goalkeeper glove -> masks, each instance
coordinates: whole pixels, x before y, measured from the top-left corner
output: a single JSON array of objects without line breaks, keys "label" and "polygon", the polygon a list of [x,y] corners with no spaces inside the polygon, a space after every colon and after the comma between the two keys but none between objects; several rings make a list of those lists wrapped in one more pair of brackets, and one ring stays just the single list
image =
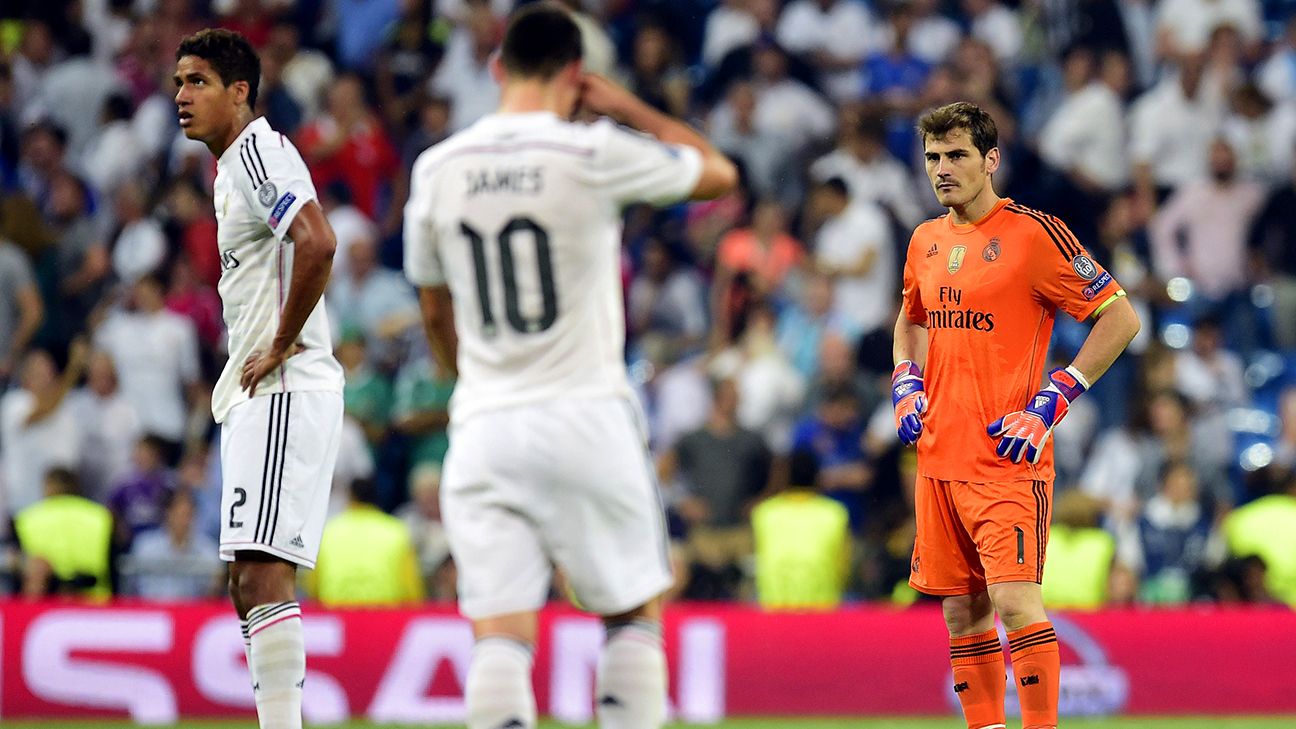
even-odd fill
[{"label": "goalkeeper glove", "polygon": [[1056,368],[1049,373],[1049,384],[1035,395],[1025,409],[1005,415],[989,425],[986,430],[991,437],[1000,437],[996,450],[998,456],[1010,458],[1014,463],[1019,463],[1024,459],[1032,464],[1037,464],[1041,458],[1046,443],[1053,429],[1066,416],[1070,404],[1089,388],[1083,376],[1076,368],[1069,366],[1065,368]]},{"label": "goalkeeper glove", "polygon": [[923,429],[922,415],[926,412],[927,402],[921,368],[908,359],[897,364],[893,372],[892,387],[892,396],[895,415],[897,432],[902,443],[908,446],[916,443]]}]

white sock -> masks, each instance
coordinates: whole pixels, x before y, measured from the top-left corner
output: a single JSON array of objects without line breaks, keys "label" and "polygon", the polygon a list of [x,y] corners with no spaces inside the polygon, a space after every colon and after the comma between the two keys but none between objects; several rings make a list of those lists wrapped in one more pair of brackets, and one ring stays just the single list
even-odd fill
[{"label": "white sock", "polygon": [[666,666],[660,623],[646,620],[635,620],[609,627],[608,634],[599,659],[596,677],[596,708],[599,726],[603,729],[656,729],[664,724],[667,685]]},{"label": "white sock", "polygon": [[467,729],[535,729],[537,712],[531,678],[533,656],[530,647],[514,639],[498,636],[490,636],[477,640],[466,680],[465,695],[468,716]]},{"label": "white sock", "polygon": [[240,621],[240,625],[242,634],[245,656],[249,673],[250,676],[252,667],[251,650],[251,640],[248,629],[248,621],[245,619]]},{"label": "white sock", "polygon": [[305,674],[305,656],[300,607],[297,602],[281,602],[257,606],[249,611],[247,620],[250,639],[250,663],[257,709],[261,729],[302,729],[301,700]]}]

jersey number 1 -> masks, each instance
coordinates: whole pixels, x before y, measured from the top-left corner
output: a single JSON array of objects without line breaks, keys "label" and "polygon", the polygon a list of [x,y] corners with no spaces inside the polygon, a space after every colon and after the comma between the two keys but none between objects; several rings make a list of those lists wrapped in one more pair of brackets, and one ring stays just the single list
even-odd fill
[{"label": "jersey number 1", "polygon": [[[532,333],[544,331],[552,326],[557,316],[557,305],[548,232],[529,217],[515,217],[506,224],[496,237],[498,245],[507,320],[510,326],[519,333]],[[542,302],[542,310],[539,319],[524,317],[520,309],[511,239],[516,232],[530,232],[535,245]],[[485,336],[493,336],[498,329],[490,301],[490,294],[484,236],[461,220],[460,229],[470,243],[474,264],[479,306],[483,317],[482,328]]]}]

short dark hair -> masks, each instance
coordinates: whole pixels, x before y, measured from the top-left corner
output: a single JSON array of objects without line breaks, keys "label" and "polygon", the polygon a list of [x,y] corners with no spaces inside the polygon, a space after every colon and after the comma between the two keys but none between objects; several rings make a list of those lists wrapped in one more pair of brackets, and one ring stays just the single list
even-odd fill
[{"label": "short dark hair", "polygon": [[991,150],[998,146],[997,128],[992,116],[978,106],[969,102],[954,102],[928,112],[919,119],[916,127],[924,144],[929,137],[939,139],[958,129],[967,130],[975,147],[985,156]]},{"label": "short dark hair", "polygon": [[357,478],[351,482],[350,489],[350,497],[353,502],[363,504],[374,506],[378,506],[378,490],[376,484],[372,479],[364,478]]},{"label": "short dark hair", "polygon": [[206,60],[220,77],[223,84],[228,86],[237,81],[246,81],[249,86],[247,101],[249,108],[255,108],[261,74],[260,60],[251,43],[241,34],[232,30],[207,28],[199,31],[183,39],[176,50],[176,61],[191,55]]},{"label": "short dark hair", "polygon": [[849,198],[849,188],[845,180],[839,176],[834,176],[820,182],[818,188],[825,190],[830,191],[840,196]]},{"label": "short dark hair", "polygon": [[789,476],[788,487],[793,488],[813,489],[817,487],[820,467],[819,457],[814,451],[807,448],[797,448],[789,456]]},{"label": "short dark hair", "polygon": [[56,485],[58,494],[69,495],[81,495],[81,488],[79,479],[73,471],[65,467],[55,467],[48,470],[45,475],[45,481]]},{"label": "short dark hair", "polygon": [[509,74],[523,78],[552,79],[565,65],[583,58],[581,34],[579,28],[565,9],[549,2],[538,2],[526,6],[513,15],[508,24],[501,50],[501,62]]}]

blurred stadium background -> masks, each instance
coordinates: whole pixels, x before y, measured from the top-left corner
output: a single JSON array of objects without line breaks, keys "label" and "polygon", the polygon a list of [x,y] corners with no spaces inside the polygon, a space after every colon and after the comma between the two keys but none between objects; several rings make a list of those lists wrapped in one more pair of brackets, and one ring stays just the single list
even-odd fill
[{"label": "blurred stadium background", "polygon": [[[1001,193],[1061,217],[1128,291],[1144,321],[1143,333],[1055,434],[1058,474],[1045,596],[1064,621],[1064,711],[1074,714],[1296,714],[1290,657],[1296,644],[1296,117],[1296,3],[1286,0],[567,0],[586,33],[588,65],[704,130],[743,167],[742,190],[716,202],[626,212],[627,365],[647,410],[679,575],[671,652],[680,715],[709,722],[734,714],[952,714],[939,612],[906,587],[912,538],[913,455],[897,447],[886,397],[899,270],[912,226],[936,213],[912,125],[921,109],[964,98],[993,110],[1006,163],[996,182]],[[209,152],[180,135],[171,98],[175,45],[185,34],[213,24],[243,31],[262,52],[261,112],[303,150],[340,244],[326,300],[347,379],[347,431],[334,485],[334,518],[318,570],[302,581],[320,721],[361,714],[400,661],[395,627],[451,662],[416,668],[405,709],[453,721],[462,625],[453,617],[454,573],[439,520],[437,492],[452,382],[431,363],[401,266],[400,216],[416,154],[492,109],[497,93],[485,68],[513,0],[4,0],[0,15],[0,483],[0,718],[49,717],[65,728],[90,714],[154,722],[248,710],[237,632],[223,622],[221,565],[215,561],[221,477],[208,397],[224,357]],[[589,627],[556,606],[545,638],[577,657],[546,663],[541,703],[579,725]],[[813,494],[836,528],[777,526],[793,448],[814,450],[824,468]],[[1067,726],[1290,727],[1287,720],[1076,720]],[[1086,329],[1062,316],[1054,333],[1053,358],[1070,358]],[[363,523],[395,538],[393,553],[376,554],[354,515],[391,514]],[[60,530],[58,502],[104,529]]]}]

